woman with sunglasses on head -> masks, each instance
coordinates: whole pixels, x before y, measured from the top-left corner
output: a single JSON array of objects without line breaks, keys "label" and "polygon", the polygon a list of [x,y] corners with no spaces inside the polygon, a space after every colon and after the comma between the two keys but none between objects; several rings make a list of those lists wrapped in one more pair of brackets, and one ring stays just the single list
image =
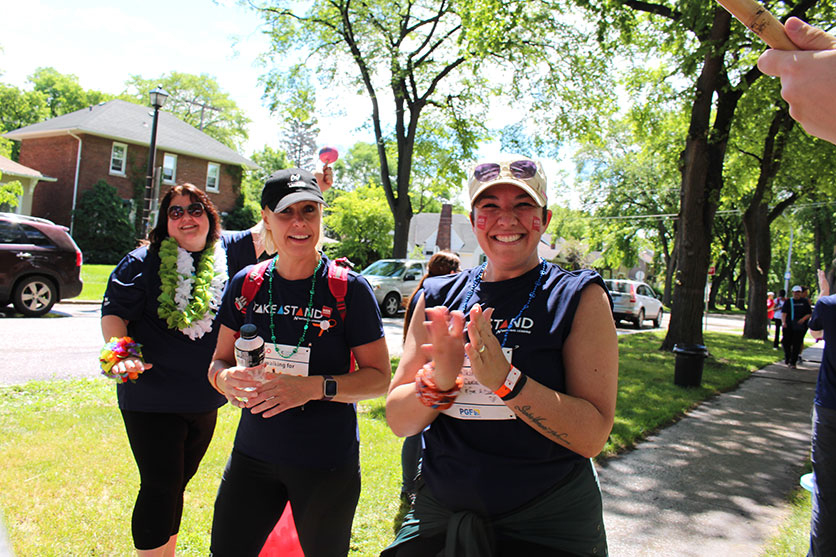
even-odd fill
[{"label": "woman with sunglasses on head", "polygon": [[[218,491],[212,527],[211,552],[216,557],[257,556],[289,500],[300,544],[307,557],[347,555],[351,528],[360,490],[359,447],[355,402],[385,394],[391,372],[379,308],[369,284],[357,273],[335,265],[318,250],[324,199],[313,175],[302,169],[279,170],[267,179],[261,197],[265,249],[276,256],[265,266],[248,267],[230,280],[219,314],[220,334],[208,375],[210,383],[242,411],[232,451]],[[253,368],[236,367],[234,353],[235,335],[246,323],[253,323],[266,343],[265,363]],[[340,294],[332,281],[332,273],[341,273],[343,290]],[[244,294],[256,277],[261,279],[251,297]]]},{"label": "woman with sunglasses on head", "polygon": [[591,459],[603,448],[613,425],[617,385],[617,343],[609,296],[600,275],[590,270],[567,271],[538,257],[538,243],[552,216],[547,207],[546,180],[539,163],[525,157],[516,156],[475,165],[469,176],[472,227],[488,261],[475,269],[425,280],[405,342],[403,355],[387,396],[387,422],[398,437],[424,432],[422,484],[394,542],[382,555],[413,556],[438,554],[442,551],[501,556],[607,555],[601,496]]},{"label": "woman with sunglasses on head", "polygon": [[134,544],[139,555],[173,556],[183,508],[183,495],[186,485],[195,473],[213,435],[217,410],[225,401],[206,380],[205,371],[211,359],[218,333],[213,323],[227,277],[226,254],[220,238],[219,214],[206,194],[191,183],[172,187],[162,198],[157,226],[149,233],[149,243],[136,249],[124,257],[111,274],[102,305],[102,332],[107,344],[100,357],[103,373],[118,380],[117,396],[130,444],[140,475],[140,486],[131,521]]}]

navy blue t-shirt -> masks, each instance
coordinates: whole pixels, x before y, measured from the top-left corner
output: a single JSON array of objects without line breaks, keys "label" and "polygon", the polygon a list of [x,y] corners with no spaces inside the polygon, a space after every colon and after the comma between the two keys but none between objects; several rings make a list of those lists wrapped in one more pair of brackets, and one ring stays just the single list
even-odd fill
[{"label": "navy blue t-shirt", "polygon": [[[356,410],[354,404],[313,400],[300,407],[290,409],[270,418],[254,415],[247,408],[242,410],[234,445],[237,450],[250,457],[271,463],[327,469],[342,465],[357,457],[359,450]],[[349,272],[346,297],[346,325],[337,310],[335,298],[330,290],[327,277],[328,258],[323,256],[314,291],[312,310],[313,316],[301,347],[310,347],[309,375],[341,375],[349,372],[351,347],[360,346],[382,338],[384,334],[380,311],[368,282],[355,272]],[[266,343],[271,343],[270,321],[272,316],[277,344],[296,346],[304,327],[312,279],[286,280],[273,271],[272,307],[269,307],[270,293],[269,276],[264,281],[244,314],[235,308],[235,298],[241,295],[243,282],[250,269],[246,268],[232,279],[226,289],[218,322],[237,332],[245,322],[253,322]],[[323,319],[328,321],[328,327],[319,326]]]},{"label": "navy blue t-shirt", "polygon": [[128,335],[141,344],[144,360],[154,366],[140,375],[136,381],[117,384],[117,395],[119,408],[130,411],[153,412],[207,412],[219,407],[226,401],[208,382],[207,373],[217,339],[218,323],[216,319],[211,331],[194,341],[177,329],[172,329],[157,314],[161,284],[159,273],[160,260],[158,254],[145,247],[139,247],[125,256],[110,275],[101,310],[102,315],[115,315],[128,321]]},{"label": "navy blue t-shirt", "polygon": [[227,255],[227,264],[229,277],[233,277],[242,269],[257,262],[257,259],[251,230],[243,231],[224,231],[221,238]]},{"label": "navy blue t-shirt", "polygon": [[[546,438],[520,419],[504,420],[466,420],[440,414],[424,433],[425,447],[422,473],[434,497],[453,510],[468,510],[491,516],[509,511],[533,499],[561,481],[583,457]],[[569,272],[553,264],[547,264],[542,283],[527,309],[517,321],[513,320],[526,303],[540,273],[539,266],[521,276],[503,281],[481,283],[467,303],[467,311],[477,302],[484,308],[493,307],[493,331],[501,343],[511,323],[505,347],[513,347],[512,364],[534,380],[559,392],[565,392],[565,373],[562,350],[579,303],[581,290],[592,282],[606,289],[601,278],[596,272],[585,270]],[[423,285],[427,307],[442,305],[459,311],[479,269],[472,269],[459,274],[427,279]]]},{"label": "navy blue t-shirt", "polygon": [[836,294],[819,298],[812,313],[809,323],[811,329],[823,331],[825,344],[823,352],[823,356],[818,375],[815,399],[816,404],[827,408],[836,410]]},{"label": "navy blue t-shirt", "polygon": [[787,322],[789,328],[797,330],[807,329],[808,322],[800,323],[801,318],[812,313],[809,301],[805,298],[787,298],[783,306],[782,310]]}]

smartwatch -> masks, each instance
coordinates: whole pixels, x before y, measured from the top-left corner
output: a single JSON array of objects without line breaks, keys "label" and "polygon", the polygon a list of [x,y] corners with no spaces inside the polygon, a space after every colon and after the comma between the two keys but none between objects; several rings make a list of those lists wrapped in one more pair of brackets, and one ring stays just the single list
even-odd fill
[{"label": "smartwatch", "polygon": [[329,401],[333,399],[337,394],[337,381],[333,377],[329,375],[325,375],[323,383],[323,395],[322,400]]}]

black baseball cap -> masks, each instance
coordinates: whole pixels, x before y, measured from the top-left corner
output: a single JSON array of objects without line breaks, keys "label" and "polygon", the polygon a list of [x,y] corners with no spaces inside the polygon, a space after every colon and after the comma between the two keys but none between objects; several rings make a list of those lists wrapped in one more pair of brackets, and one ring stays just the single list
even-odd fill
[{"label": "black baseball cap", "polygon": [[306,170],[298,168],[278,170],[266,179],[261,196],[261,206],[270,208],[274,212],[280,212],[295,203],[308,200],[327,205],[314,175]]}]

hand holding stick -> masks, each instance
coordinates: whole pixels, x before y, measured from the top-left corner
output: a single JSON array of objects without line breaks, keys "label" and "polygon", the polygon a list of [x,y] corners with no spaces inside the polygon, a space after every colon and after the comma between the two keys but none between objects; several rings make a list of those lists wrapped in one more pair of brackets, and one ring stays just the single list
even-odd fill
[{"label": "hand holding stick", "polygon": [[797,46],[788,38],[781,23],[766,9],[754,0],[716,0],[730,13],[774,49],[787,51],[798,50]]}]

